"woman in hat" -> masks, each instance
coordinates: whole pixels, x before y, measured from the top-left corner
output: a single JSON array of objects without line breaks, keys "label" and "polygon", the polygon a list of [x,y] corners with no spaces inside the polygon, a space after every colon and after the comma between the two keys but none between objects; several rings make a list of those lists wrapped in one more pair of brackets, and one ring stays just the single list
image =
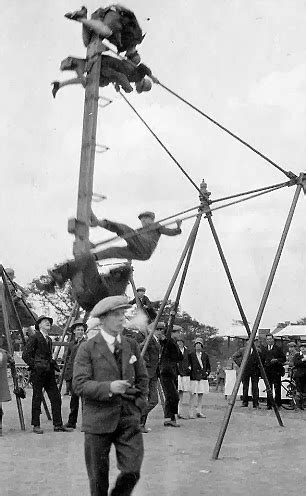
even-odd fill
[{"label": "woman in hat", "polygon": [[3,414],[2,403],[10,401],[11,397],[9,389],[7,371],[7,365],[9,358],[7,351],[1,347],[2,345],[2,338],[0,335],[0,437],[2,434],[2,420]]},{"label": "woman in hat", "polygon": [[87,330],[87,324],[80,320],[74,322],[70,329],[71,331],[71,340],[69,344],[66,360],[66,369],[65,374],[66,386],[68,383],[68,388],[71,393],[70,407],[70,411],[68,421],[65,426],[69,428],[75,429],[77,421],[79,406],[79,397],[74,392],[72,386],[73,372],[73,368],[76,355],[79,348],[82,343],[86,341],[85,334]]},{"label": "woman in hat", "polygon": [[188,348],[184,345],[184,339],[183,335],[180,335],[177,341],[177,343],[183,357],[182,361],[178,362],[178,391],[179,395],[178,414],[178,418],[185,418],[182,414],[182,407],[184,392],[189,394],[189,404],[190,402],[190,365],[189,352]]},{"label": "woman in hat", "polygon": [[208,377],[211,371],[210,361],[208,355],[203,351],[204,345],[202,338],[196,338],[194,342],[195,347],[195,351],[190,353],[190,364],[191,368],[190,375],[191,395],[190,400],[190,418],[195,418],[194,409],[196,407],[196,418],[206,418],[202,411],[203,405],[203,395],[209,393],[209,388]]}]

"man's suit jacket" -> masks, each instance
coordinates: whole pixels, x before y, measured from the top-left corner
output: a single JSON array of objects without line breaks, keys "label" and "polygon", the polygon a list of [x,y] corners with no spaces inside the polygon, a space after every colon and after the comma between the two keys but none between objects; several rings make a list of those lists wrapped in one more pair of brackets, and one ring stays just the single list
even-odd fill
[{"label": "man's suit jacket", "polygon": [[[149,378],[152,378],[158,375],[159,363],[159,359],[161,348],[160,344],[159,343],[154,336],[152,336],[145,354],[144,359],[146,366]],[[142,344],[143,346],[145,341],[145,339]]]},{"label": "man's suit jacket", "polygon": [[[270,351],[267,347],[263,349],[264,364],[265,370],[266,368],[267,373],[281,376],[284,375],[284,369],[283,365],[286,360],[286,356],[278,346],[274,344]],[[278,362],[272,363],[273,358]]]},{"label": "man's suit jacket", "polygon": [[140,351],[136,341],[125,337],[121,336],[122,358],[122,379],[128,380],[133,388],[139,394],[129,396],[110,393],[110,382],[121,379],[119,370],[114,356],[100,332],[96,336],[81,345],[78,349],[74,364],[73,377],[73,389],[75,393],[83,398],[83,417],[82,430],[87,433],[98,434],[115,432],[121,417],[122,407],[124,407],[126,421],[140,423],[140,417],[145,408],[148,390],[148,378],[144,362],[140,355]]},{"label": "man's suit jacket", "polygon": [[69,344],[67,354],[67,364],[65,374],[65,380],[70,381],[72,380],[73,374],[73,368],[76,355],[79,347],[85,340],[84,338],[79,341],[77,341],[73,339]]},{"label": "man's suit jacket", "polygon": [[161,352],[159,368],[160,368],[160,374],[166,376],[170,376],[177,377],[178,371],[178,362],[183,361],[183,356],[176,341],[172,338],[167,338],[161,341]]},{"label": "man's suit jacket", "polygon": [[189,356],[191,368],[190,376],[190,380],[200,381],[201,380],[206,380],[211,372],[211,368],[209,358],[207,354],[203,351],[202,351],[201,355],[202,365],[203,363],[203,367],[202,369],[198,359],[195,351],[192,351]]},{"label": "man's suit jacket", "polygon": [[30,336],[25,346],[22,356],[23,359],[32,371],[39,372],[47,372],[54,369],[54,368],[58,369],[56,362],[52,358],[52,340],[48,336],[47,341],[43,335],[40,331],[36,331],[32,336]]},{"label": "man's suit jacket", "polygon": [[[244,372],[246,374],[260,374],[259,361],[258,363],[257,357],[253,350],[254,349],[252,349],[247,360]],[[241,347],[238,351],[234,353],[232,357],[234,362],[240,367],[242,362],[245,349],[245,347]],[[260,356],[261,359],[263,359],[262,350],[258,348],[258,352]]]},{"label": "man's suit jacket", "polygon": [[299,353],[297,353],[294,355],[293,362],[295,368],[294,371],[294,377],[297,378],[305,377],[306,375],[306,361],[302,361],[303,356]]}]

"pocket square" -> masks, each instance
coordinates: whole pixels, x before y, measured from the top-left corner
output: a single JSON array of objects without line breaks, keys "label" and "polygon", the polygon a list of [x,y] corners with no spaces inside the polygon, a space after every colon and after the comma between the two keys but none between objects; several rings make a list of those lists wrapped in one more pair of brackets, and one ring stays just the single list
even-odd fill
[{"label": "pocket square", "polygon": [[129,364],[132,364],[136,362],[137,360],[136,356],[134,355],[133,355],[130,357]]}]

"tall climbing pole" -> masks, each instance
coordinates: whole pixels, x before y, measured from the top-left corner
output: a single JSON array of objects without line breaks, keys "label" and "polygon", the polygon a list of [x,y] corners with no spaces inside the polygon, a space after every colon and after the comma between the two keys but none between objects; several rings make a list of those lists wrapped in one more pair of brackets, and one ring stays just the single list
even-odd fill
[{"label": "tall climbing pole", "polygon": [[98,109],[99,93],[99,83],[101,63],[101,54],[104,50],[101,39],[94,33],[87,49],[87,67],[86,65],[87,72],[85,94],[82,141],[79,178],[77,209],[77,215],[75,219],[69,219],[68,224],[68,232],[75,235],[73,250],[74,255],[77,256],[85,252],[89,249],[89,229],[91,209],[91,204],[93,192],[93,181],[96,147],[96,136]]}]

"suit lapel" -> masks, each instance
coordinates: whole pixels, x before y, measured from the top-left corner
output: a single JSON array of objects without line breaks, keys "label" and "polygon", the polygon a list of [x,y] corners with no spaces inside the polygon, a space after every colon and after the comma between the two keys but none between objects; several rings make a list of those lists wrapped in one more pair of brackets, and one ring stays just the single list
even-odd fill
[{"label": "suit lapel", "polygon": [[126,374],[127,369],[131,355],[131,348],[129,342],[123,337],[121,338],[122,348],[122,378],[127,377]]},{"label": "suit lapel", "polygon": [[41,346],[45,348],[50,354],[51,350],[50,352],[50,345],[48,341],[47,343],[47,341],[43,335],[39,330],[38,332],[38,339],[40,340]]},{"label": "suit lapel", "polygon": [[119,371],[115,358],[113,354],[110,350],[105,340],[101,334],[100,332],[93,338],[99,347],[102,355],[117,372]]}]

